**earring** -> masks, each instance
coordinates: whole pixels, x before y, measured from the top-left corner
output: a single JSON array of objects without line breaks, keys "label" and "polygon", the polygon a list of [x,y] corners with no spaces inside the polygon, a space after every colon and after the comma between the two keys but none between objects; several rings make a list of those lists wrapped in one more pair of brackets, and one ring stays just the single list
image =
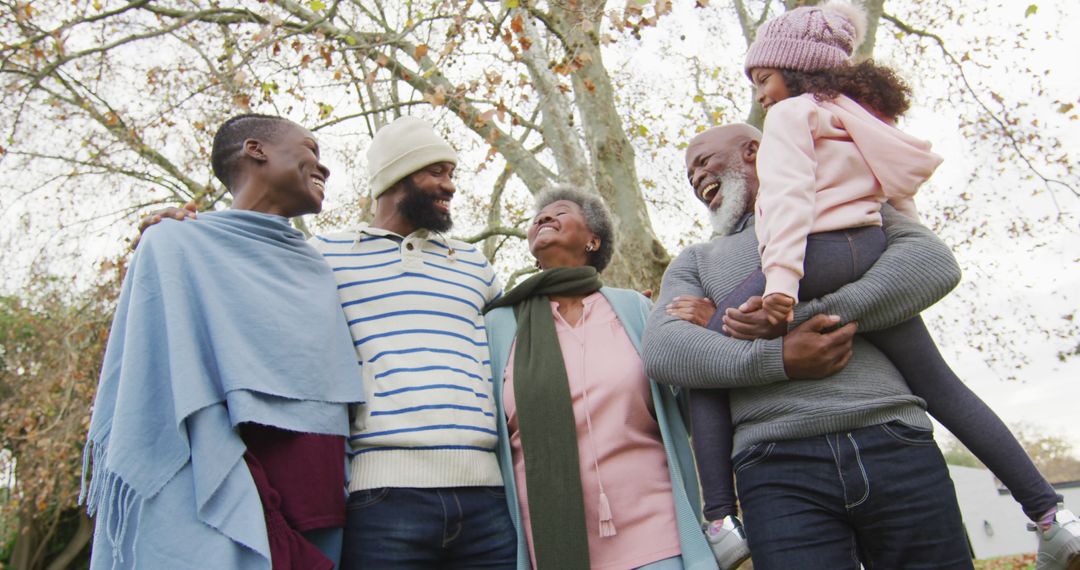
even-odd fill
[{"label": "earring", "polygon": [[589,253],[593,252],[593,248],[591,244],[585,247],[585,251]]},{"label": "earring", "polygon": [[540,263],[539,260],[536,260],[534,264],[536,269],[539,270],[543,269],[542,268]]}]

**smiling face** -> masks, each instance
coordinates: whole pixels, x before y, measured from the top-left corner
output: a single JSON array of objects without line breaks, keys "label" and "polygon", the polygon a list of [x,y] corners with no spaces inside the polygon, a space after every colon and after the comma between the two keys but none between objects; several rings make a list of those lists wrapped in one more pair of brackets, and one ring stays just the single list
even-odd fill
[{"label": "smiling face", "polygon": [[267,157],[265,179],[275,195],[280,210],[287,218],[321,211],[329,169],[320,163],[318,143],[310,132],[296,124],[288,123],[279,128],[272,140],[261,143],[264,152]]},{"label": "smiling face", "polygon": [[763,108],[767,112],[772,105],[791,96],[781,70],[774,68],[755,68],[750,70],[750,75],[755,91],[755,99]]},{"label": "smiling face", "polygon": [[756,172],[756,154],[760,133],[749,125],[735,124],[708,129],[692,139],[687,147],[686,158],[687,176],[696,198],[708,207],[712,217],[722,215],[725,227],[731,218],[738,220],[742,215],[751,211],[758,184]]},{"label": "smiling face", "polygon": [[567,200],[558,200],[549,204],[538,212],[528,230],[527,237],[530,251],[537,259],[542,269],[549,269],[555,267],[578,267],[588,265],[589,253],[586,248],[596,251],[600,246],[600,238],[589,229],[584,212],[577,203]]},{"label": "smiling face", "polygon": [[713,140],[704,140],[694,139],[698,144],[691,143],[686,155],[688,179],[698,200],[707,206],[710,211],[716,210],[722,202],[722,195],[721,190],[725,173],[733,168],[732,149]]},{"label": "smiling face", "polygon": [[455,165],[449,162],[438,162],[427,166],[402,180],[403,194],[397,205],[398,211],[412,226],[440,232],[448,231],[452,226],[450,203],[456,191],[453,181]]}]

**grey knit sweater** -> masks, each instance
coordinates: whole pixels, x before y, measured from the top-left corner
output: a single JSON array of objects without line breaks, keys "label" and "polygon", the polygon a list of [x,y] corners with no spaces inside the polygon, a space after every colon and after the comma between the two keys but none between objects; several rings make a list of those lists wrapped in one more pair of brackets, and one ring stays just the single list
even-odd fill
[{"label": "grey knit sweater", "polygon": [[[915,426],[930,427],[923,400],[912,395],[903,379],[887,358],[871,344],[856,336],[851,359],[845,368],[827,379],[802,381],[786,378],[783,364],[781,339],[748,341],[736,340],[666,314],[664,307],[681,294],[721,300],[760,265],[752,217],[732,234],[686,248],[666,271],[657,305],[650,316],[642,345],[647,374],[658,382],[694,388],[730,388],[733,421],[735,425],[734,453],[758,442],[800,438],[843,431],[899,420]],[[910,319],[948,293],[959,282],[960,270],[948,248],[929,230],[885,205],[882,211],[888,248],[862,278],[829,295],[796,305],[794,326],[819,313],[839,315],[844,322],[858,321],[860,331],[880,330]]]}]

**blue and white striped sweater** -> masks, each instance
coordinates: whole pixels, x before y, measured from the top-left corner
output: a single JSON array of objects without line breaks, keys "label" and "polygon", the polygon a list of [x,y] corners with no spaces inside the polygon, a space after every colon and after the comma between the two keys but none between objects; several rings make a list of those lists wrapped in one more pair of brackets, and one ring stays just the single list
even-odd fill
[{"label": "blue and white striped sweater", "polygon": [[481,308],[500,295],[501,288],[487,260],[475,247],[420,230],[405,237],[365,225],[354,231],[320,235],[310,240],[333,270],[367,390],[367,404],[357,409],[351,432],[350,491],[388,486],[421,488],[502,484],[495,453],[497,435],[487,340]]}]

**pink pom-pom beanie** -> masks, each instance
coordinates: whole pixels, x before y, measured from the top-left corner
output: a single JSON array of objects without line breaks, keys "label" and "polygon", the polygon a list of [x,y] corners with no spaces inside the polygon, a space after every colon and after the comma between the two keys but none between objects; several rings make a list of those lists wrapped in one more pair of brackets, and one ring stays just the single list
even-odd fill
[{"label": "pink pom-pom beanie", "polygon": [[759,28],[755,38],[747,53],[744,68],[749,78],[751,69],[764,67],[802,71],[814,71],[849,64],[852,55],[862,41],[866,28],[866,15],[860,8],[845,2],[831,2],[823,5],[801,7],[791,10],[768,21]]}]

